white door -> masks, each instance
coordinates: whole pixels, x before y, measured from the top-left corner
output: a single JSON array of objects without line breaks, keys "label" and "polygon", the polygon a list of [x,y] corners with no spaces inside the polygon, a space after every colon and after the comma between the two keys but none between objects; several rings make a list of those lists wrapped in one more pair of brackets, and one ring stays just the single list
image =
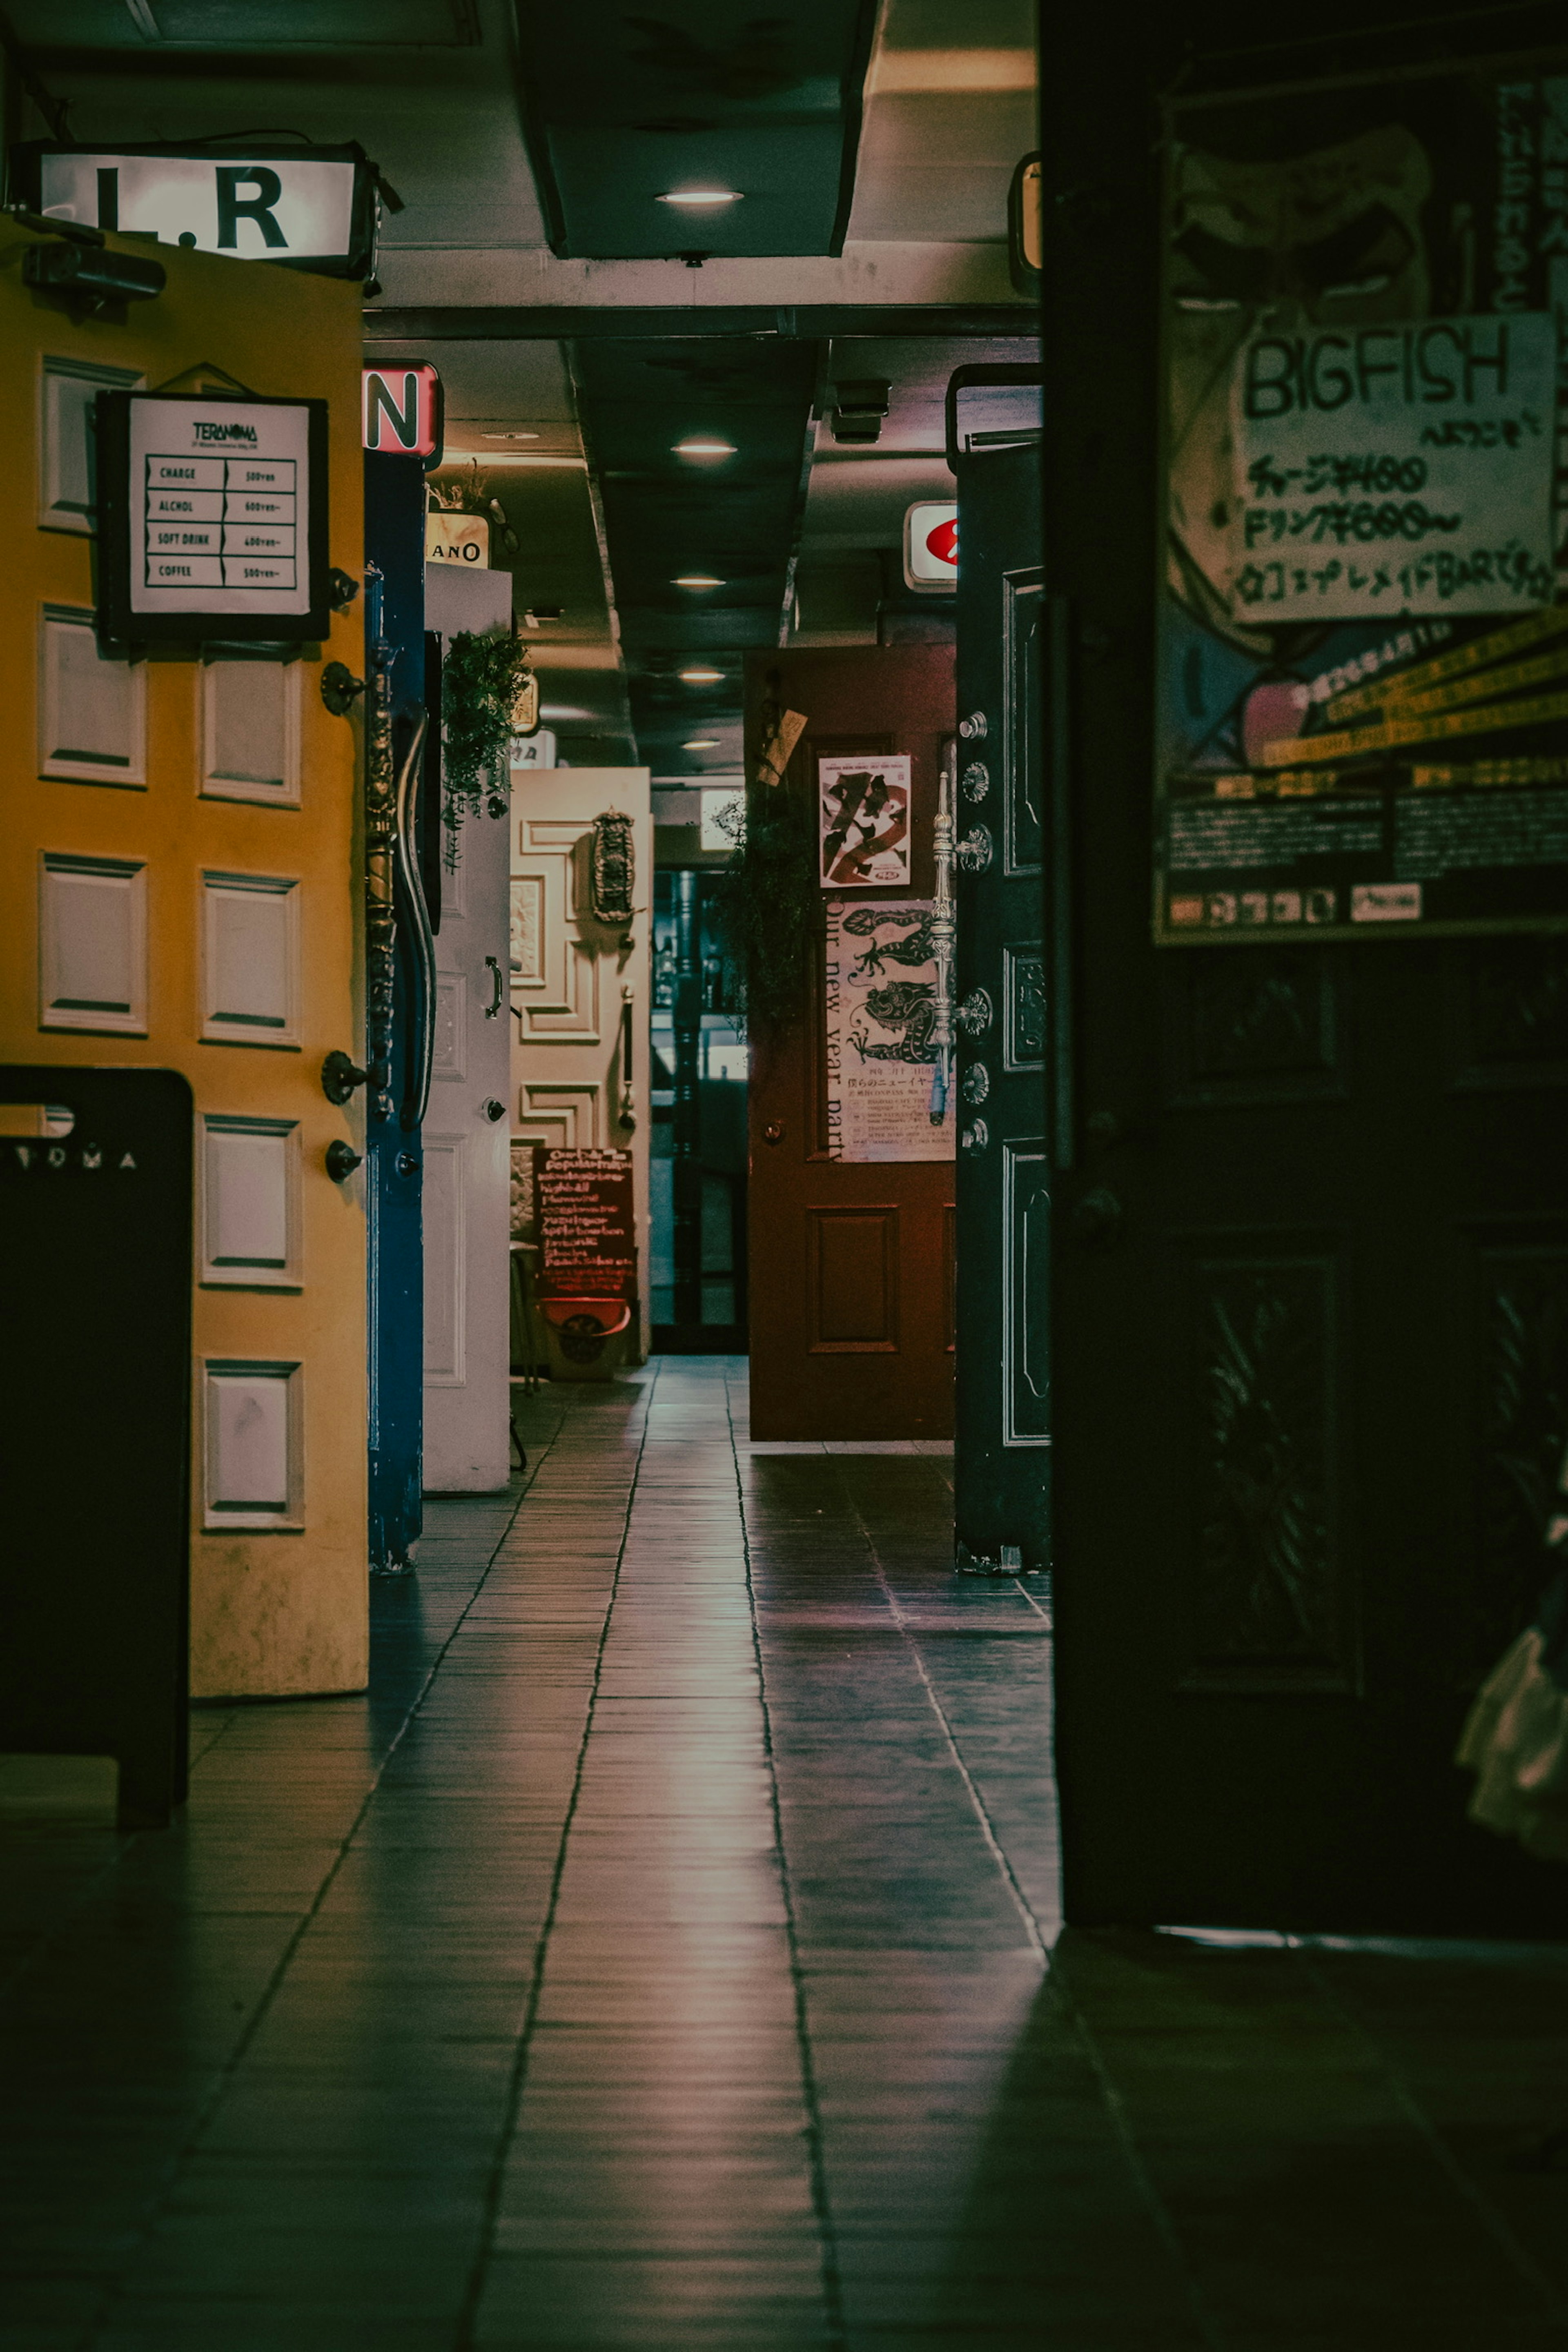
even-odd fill
[{"label": "white door", "polygon": [[[510,1011],[508,988],[509,827],[505,816],[468,815],[457,835],[457,867],[444,873],[439,931],[435,941],[437,992],[432,1085],[423,1131],[425,1357],[423,1481],[426,1492],[487,1492],[505,1486],[509,1474],[509,1191]],[[433,569],[426,576],[426,622],[444,635],[510,625],[510,574],[456,575]]]},{"label": "white door", "polygon": [[[535,1144],[627,1150],[633,1168],[640,1310],[638,1357],[647,1352],[648,1333],[648,1104],[646,1086],[653,880],[649,772],[647,768],[525,770],[514,768],[511,812],[511,987],[516,1013],[513,1051],[514,1234],[524,1244],[535,1240],[531,1173]],[[614,809],[632,818],[635,867],[633,922],[624,929],[595,919],[590,877],[595,818]]]}]

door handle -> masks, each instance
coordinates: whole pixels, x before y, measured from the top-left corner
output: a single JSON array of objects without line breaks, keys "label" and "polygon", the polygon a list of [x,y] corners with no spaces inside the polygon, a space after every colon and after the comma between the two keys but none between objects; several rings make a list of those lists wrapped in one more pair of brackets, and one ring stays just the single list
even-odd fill
[{"label": "door handle", "polygon": [[367,1081],[367,1071],[353,1063],[351,1057],[341,1049],[334,1049],[326,1056],[321,1068],[321,1077],[323,1092],[329,1101],[341,1108],[349,1102],[355,1088]]},{"label": "door handle", "polygon": [[493,991],[491,1002],[485,1009],[485,1018],[493,1019],[499,1016],[502,1009],[505,989],[501,967],[499,960],[494,955],[487,955],[483,961],[492,976]]},{"label": "door handle", "polygon": [[620,1035],[620,1063],[621,1090],[617,1122],[626,1130],[635,1130],[637,1116],[634,1077],[635,1023],[634,1013],[635,988],[631,982],[623,983]]},{"label": "door handle", "polygon": [[398,1121],[405,1132],[419,1127],[426,1112],[433,1070],[437,984],[433,932],[425,895],[415,832],[418,781],[428,723],[428,714],[422,709],[397,779],[395,852],[397,891],[410,918],[417,977],[417,1023]]},{"label": "door handle", "polygon": [[1083,1247],[1106,1248],[1121,1239],[1126,1216],[1120,1198],[1106,1186],[1098,1186],[1082,1195],[1070,1211],[1069,1230],[1072,1239]]},{"label": "door handle", "polygon": [[769,1121],[763,1129],[763,1139],[770,1145],[777,1145],[784,1138],[784,1129],[782,1123],[775,1121]]}]

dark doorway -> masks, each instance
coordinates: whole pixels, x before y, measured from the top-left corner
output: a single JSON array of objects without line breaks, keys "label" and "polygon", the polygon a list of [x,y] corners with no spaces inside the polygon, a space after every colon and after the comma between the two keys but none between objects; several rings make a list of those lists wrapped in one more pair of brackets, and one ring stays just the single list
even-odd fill
[{"label": "dark doorway", "polygon": [[658,870],[655,877],[653,1008],[651,1017],[650,1287],[654,1350],[673,1353],[743,1353],[747,1341],[747,1042],[737,971],[720,918],[721,876],[686,866]]}]

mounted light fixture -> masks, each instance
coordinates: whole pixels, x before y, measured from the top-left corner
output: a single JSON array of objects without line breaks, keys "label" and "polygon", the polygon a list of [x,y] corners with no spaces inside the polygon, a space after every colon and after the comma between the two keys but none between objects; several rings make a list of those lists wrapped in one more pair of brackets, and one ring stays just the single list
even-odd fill
[{"label": "mounted light fixture", "polygon": [[720,747],[720,739],[694,739],[682,744],[681,749],[689,751],[702,751]]},{"label": "mounted light fixture", "polygon": [[683,669],[678,674],[682,681],[692,684],[706,684],[722,682],[723,673],[720,670],[710,667],[696,667]]},{"label": "mounted light fixture", "polygon": [[538,432],[522,430],[484,431],[480,436],[488,441],[508,442],[536,441],[541,437]]},{"label": "mounted light fixture", "polygon": [[691,436],[674,446],[674,453],[689,458],[722,457],[737,454],[735,446],[713,436]]},{"label": "mounted light fixture", "polygon": [[727,584],[723,580],[711,575],[699,574],[678,575],[671,583],[688,590],[709,590],[718,588]]},{"label": "mounted light fixture", "polygon": [[700,188],[666,193],[660,195],[658,201],[682,208],[693,210],[720,208],[742,199],[742,192],[713,188]]}]

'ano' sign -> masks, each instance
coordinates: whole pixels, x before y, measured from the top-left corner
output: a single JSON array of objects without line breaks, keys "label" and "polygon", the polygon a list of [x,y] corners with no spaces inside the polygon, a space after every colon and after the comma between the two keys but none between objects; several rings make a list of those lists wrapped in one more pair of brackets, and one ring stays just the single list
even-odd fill
[{"label": "'ano' sign", "polygon": [[425,460],[426,472],[440,464],[444,421],[443,386],[437,369],[429,364],[411,362],[381,362],[362,370],[363,440],[366,451],[386,455],[416,455]]},{"label": "'ano' sign", "polygon": [[158,239],[161,243],[297,268],[317,274],[363,279],[374,269],[377,211],[376,173],[358,146],[321,147],[262,139],[240,153],[185,152],[132,143],[100,152],[37,141],[11,150],[12,184],[18,202],[59,219]]}]

